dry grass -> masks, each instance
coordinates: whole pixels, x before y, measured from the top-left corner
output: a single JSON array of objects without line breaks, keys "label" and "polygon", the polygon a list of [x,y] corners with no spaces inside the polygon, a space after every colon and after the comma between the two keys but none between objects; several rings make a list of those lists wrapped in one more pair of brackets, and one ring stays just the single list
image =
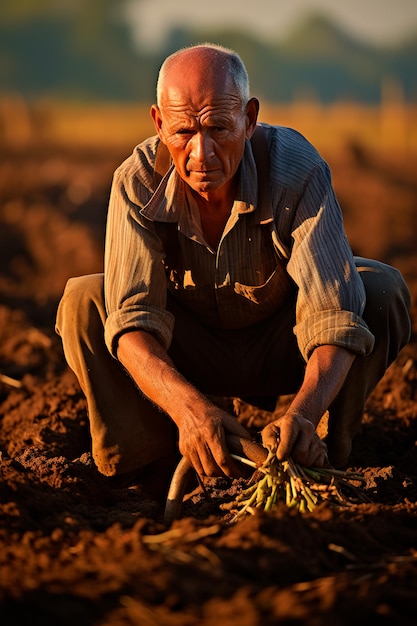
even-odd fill
[{"label": "dry grass", "polygon": [[[40,102],[29,105],[18,97],[4,96],[0,99],[0,143],[18,148],[39,141],[58,146],[106,148],[128,148],[154,132],[148,105],[116,104],[105,103],[76,105],[59,102]],[[405,106],[400,99],[389,98],[379,107],[370,107],[351,102],[324,106],[312,101],[300,101],[284,106],[261,104],[260,119],[270,123],[290,126],[298,129],[323,152],[333,152],[347,143],[355,141],[368,148],[413,156],[417,155],[417,106]]]}]

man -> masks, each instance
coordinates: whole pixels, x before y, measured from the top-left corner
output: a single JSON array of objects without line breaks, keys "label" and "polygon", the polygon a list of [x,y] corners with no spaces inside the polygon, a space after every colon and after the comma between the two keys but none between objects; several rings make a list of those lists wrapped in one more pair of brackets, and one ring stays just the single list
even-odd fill
[{"label": "man", "polygon": [[[68,362],[77,375],[87,399],[95,463],[102,474],[125,476],[129,482],[137,474],[150,489],[166,488],[173,468],[175,440],[200,476],[238,476],[240,471],[227,450],[225,433],[250,436],[235,418],[210,400],[211,396],[242,397],[261,407],[273,409],[278,395],[296,393],[288,410],[264,429],[261,440],[282,460],[289,456],[305,466],[346,465],[353,439],[360,426],[365,400],[410,336],[409,293],[398,271],[379,262],[352,258],[327,165],[303,137],[291,129],[257,124],[259,101],[250,97],[247,73],[237,53],[207,43],[179,51],[165,61],[158,76],[157,103],[150,108],[157,135],[141,143],[115,173],[109,206],[106,239],[104,283],[102,274],[70,279],[59,307],[57,325]],[[324,442],[315,430],[326,409],[329,413],[328,435]]]}]

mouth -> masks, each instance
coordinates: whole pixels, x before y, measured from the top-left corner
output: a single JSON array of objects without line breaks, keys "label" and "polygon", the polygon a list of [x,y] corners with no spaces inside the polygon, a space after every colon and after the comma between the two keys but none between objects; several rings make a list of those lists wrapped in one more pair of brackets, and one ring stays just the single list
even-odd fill
[{"label": "mouth", "polygon": [[198,164],[194,165],[190,160],[187,165],[187,169],[190,174],[203,175],[209,175],[219,170],[219,166],[213,163],[211,164]]},{"label": "mouth", "polygon": [[210,169],[189,169],[188,172],[189,175],[195,175],[201,177],[209,177],[216,173],[218,170],[217,168],[214,168]]}]

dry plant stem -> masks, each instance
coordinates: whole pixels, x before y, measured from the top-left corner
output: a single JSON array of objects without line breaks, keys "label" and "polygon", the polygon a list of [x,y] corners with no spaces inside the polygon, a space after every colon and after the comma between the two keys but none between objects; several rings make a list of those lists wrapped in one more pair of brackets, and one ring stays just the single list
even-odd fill
[{"label": "dry plant stem", "polygon": [[[328,468],[305,468],[295,463],[291,458],[281,463],[277,461],[274,452],[270,451],[265,462],[259,469],[265,474],[256,484],[243,491],[232,505],[232,511],[234,504],[235,514],[231,521],[237,521],[246,515],[255,513],[258,508],[268,512],[281,501],[289,508],[297,508],[301,513],[313,511],[318,503],[325,500],[330,500],[345,505],[351,504],[349,500],[342,495],[339,486],[348,487],[356,492],[357,497],[362,495],[357,488],[352,485],[350,481],[364,481],[364,476],[354,472],[345,472]],[[227,509],[231,508],[229,503]]]},{"label": "dry plant stem", "polygon": [[247,465],[255,469],[258,467],[256,463],[246,458],[236,454],[231,453],[231,457],[236,460],[237,460],[243,464]]},{"label": "dry plant stem", "polygon": [[[250,440],[227,434],[227,442],[232,458],[257,470],[263,474],[258,483],[250,485],[236,500],[237,511],[232,521],[240,519],[247,513],[253,514],[258,509],[269,511],[283,501],[289,508],[296,507],[301,512],[313,511],[316,505],[321,501],[330,499],[341,504],[350,504],[340,491],[339,486],[349,488],[360,496],[360,492],[349,481],[363,481],[364,477],[358,473],[322,468],[306,468],[296,464],[291,458],[281,463],[277,461],[274,451],[266,449]],[[165,506],[164,523],[169,527],[175,519],[180,519],[183,499],[189,482],[194,472],[193,465],[184,457],[178,465],[174,473]]]},{"label": "dry plant stem", "polygon": [[[182,505],[183,499],[187,489],[188,484],[195,471],[188,459],[183,457],[179,463],[174,473],[169,490],[165,507],[164,516],[164,524],[169,527],[175,519],[179,519],[181,515]],[[229,448],[239,454],[239,459],[245,459],[250,464],[255,467],[264,463],[267,457],[267,453],[266,449],[250,440],[233,435],[227,435],[226,439]]]},{"label": "dry plant stem", "polygon": [[0,374],[0,382],[2,382],[8,385],[17,388],[23,387],[21,381],[15,379],[8,376],[4,374]]}]

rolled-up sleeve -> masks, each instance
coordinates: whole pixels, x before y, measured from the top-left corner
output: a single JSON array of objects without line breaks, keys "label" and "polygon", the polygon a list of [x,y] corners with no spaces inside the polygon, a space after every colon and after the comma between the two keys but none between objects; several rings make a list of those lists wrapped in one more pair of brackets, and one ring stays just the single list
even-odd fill
[{"label": "rolled-up sleeve", "polygon": [[172,314],[166,310],[167,287],[163,260],[164,254],[162,242],[156,233],[152,222],[142,216],[140,210],[149,199],[150,193],[139,181],[136,175],[134,159],[130,159],[116,170],[113,180],[108,211],[106,231],[104,284],[107,315],[105,326],[105,342],[111,354],[116,358],[118,339],[125,332],[139,329],[154,333],[165,348],[169,348],[174,323]]},{"label": "rolled-up sleeve", "polygon": [[300,351],[306,361],[317,346],[328,344],[344,347],[358,355],[366,355],[373,349],[374,337],[361,316],[365,307],[366,297],[364,287],[356,268],[353,255],[344,230],[341,211],[332,186],[330,171],[326,163],[322,162],[312,171],[297,205],[292,230],[293,245],[287,268],[289,273],[298,287],[295,331]]}]

